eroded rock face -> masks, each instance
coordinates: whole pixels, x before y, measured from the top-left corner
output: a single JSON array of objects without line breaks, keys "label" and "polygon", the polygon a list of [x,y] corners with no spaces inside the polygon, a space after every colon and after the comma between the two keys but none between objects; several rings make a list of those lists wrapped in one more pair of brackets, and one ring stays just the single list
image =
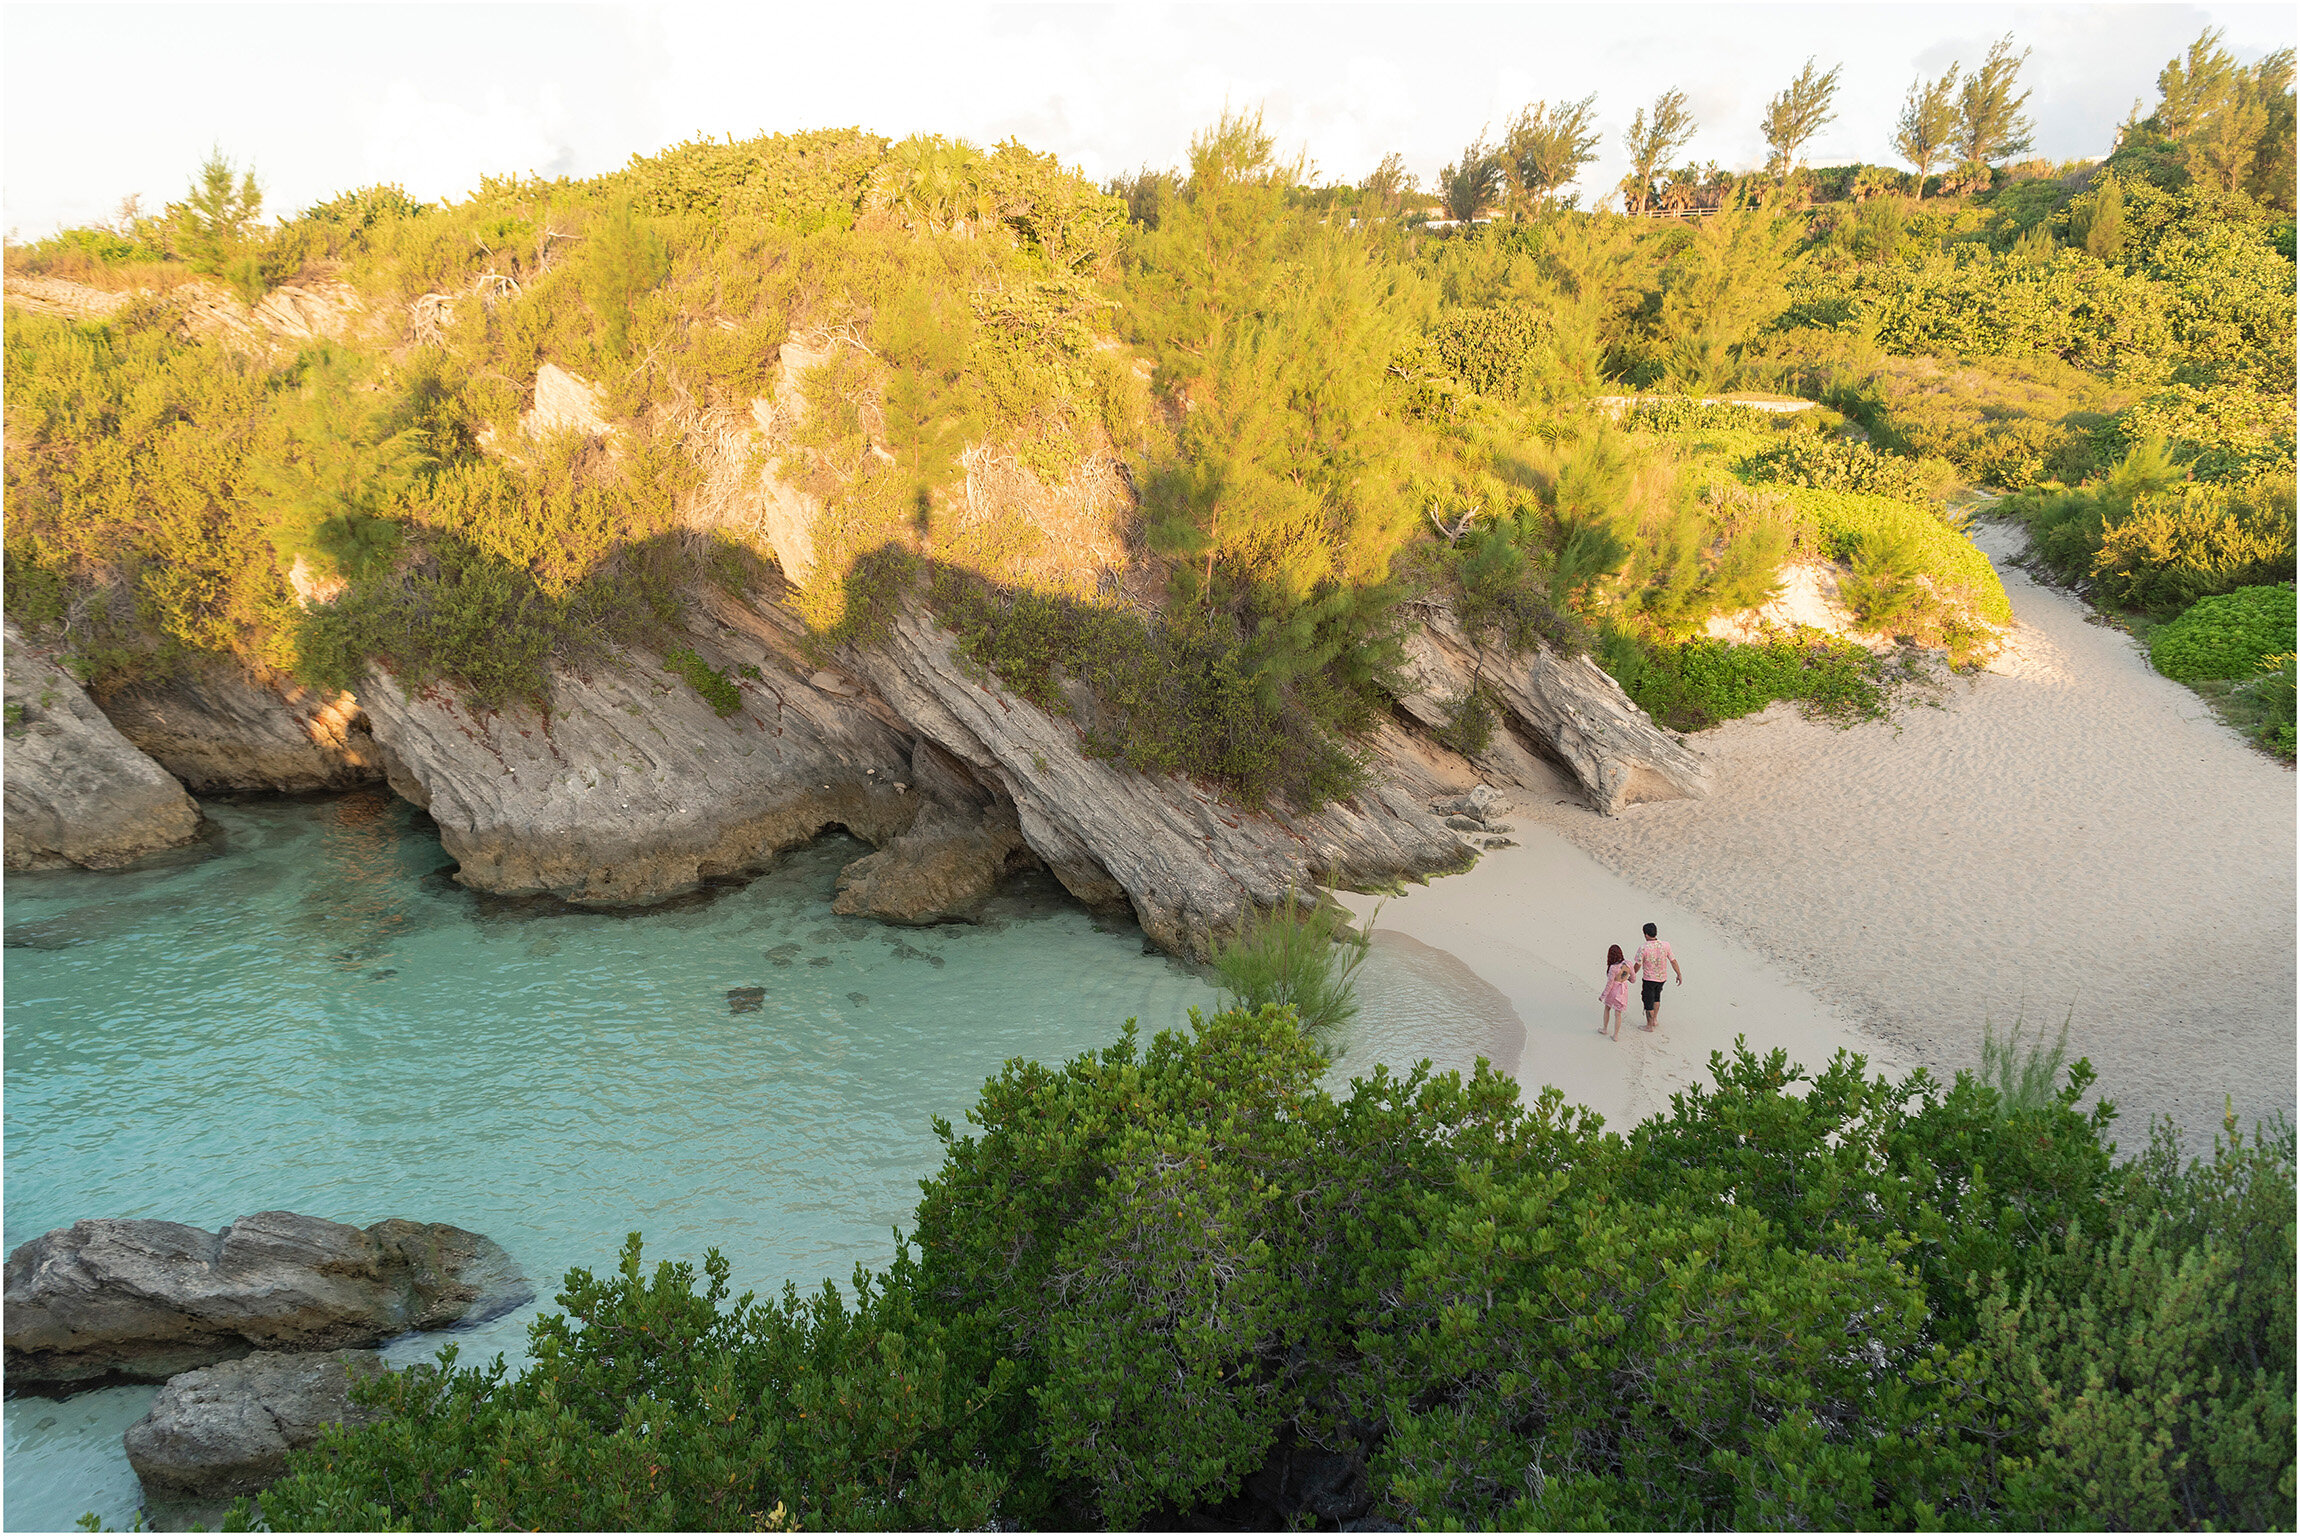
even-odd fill
[{"label": "eroded rock face", "polygon": [[583,904],[644,903],[692,889],[707,878],[763,871],[782,852],[839,826],[877,847],[909,829],[920,801],[895,789],[910,765],[910,736],[860,688],[798,661],[778,613],[698,591],[688,611],[690,645],[737,689],[741,707],[727,718],[653,655],[634,651],[588,675],[561,670],[550,679],[550,710],[482,711],[446,688],[406,693],[388,674],[375,670],[361,693],[394,790],[430,811],[464,884],[498,894],[550,894]]},{"label": "eroded rock face", "polygon": [[175,1222],[89,1219],[25,1243],[6,1259],[3,1303],[5,1369],[10,1390],[61,1393],[116,1380],[156,1381],[262,1350],[312,1351],[370,1347],[403,1332],[482,1322],[526,1303],[534,1293],[516,1263],[493,1240],[457,1227],[394,1219],[361,1228],[286,1212],[262,1212],[211,1233]]},{"label": "eroded rock face", "polygon": [[5,861],[8,868],[119,867],[154,851],[186,843],[196,835],[202,815],[182,784],[121,734],[63,668],[27,646],[14,624],[5,625]]},{"label": "eroded rock face", "polygon": [[1475,642],[1449,611],[1438,607],[1425,614],[1425,629],[1406,637],[1406,663],[1418,687],[1399,704],[1416,721],[1435,730],[1446,724],[1450,707],[1476,682],[1488,689],[1501,707],[1507,730],[1496,730],[1494,743],[1473,761],[1496,776],[1531,786],[1522,760],[1528,749],[1566,771],[1594,807],[1609,816],[1636,802],[1707,797],[1711,772],[1697,754],[1659,727],[1625,695],[1614,680],[1586,656],[1567,656],[1542,648],[1521,656],[1500,645]]},{"label": "eroded rock face", "polygon": [[1023,838],[1072,893],[1092,907],[1128,903],[1147,934],[1169,950],[1204,958],[1249,907],[1275,906],[1290,886],[1379,884],[1459,868],[1472,857],[1462,840],[1443,826],[1412,791],[1382,780],[1358,796],[1309,815],[1249,811],[1179,776],[1154,778],[1084,754],[1078,727],[1009,693],[992,680],[969,679],[951,656],[952,638],[923,613],[911,612],[897,618],[885,643],[853,661],[901,717],[1011,799]]},{"label": "eroded rock face", "polygon": [[382,756],[359,704],[349,693],[330,697],[298,685],[266,686],[226,662],[188,671],[164,683],[123,690],[104,702],[103,710],[122,735],[197,792],[329,790],[376,782],[382,778]]},{"label": "eroded rock face", "polygon": [[124,1432],[125,1451],[149,1498],[160,1500],[219,1500],[260,1492],[284,1473],[287,1453],[314,1445],[328,1424],[371,1424],[378,1415],[350,1402],[351,1381],[383,1371],[382,1359],[371,1351],[346,1349],[312,1353],[263,1352],[170,1377],[145,1417]]},{"label": "eroded rock face", "polygon": [[892,923],[914,925],[974,920],[1007,874],[1024,864],[1034,864],[1011,806],[969,819],[936,807],[920,815],[911,828],[879,850],[848,865],[840,874],[832,910],[842,915],[865,916]]}]

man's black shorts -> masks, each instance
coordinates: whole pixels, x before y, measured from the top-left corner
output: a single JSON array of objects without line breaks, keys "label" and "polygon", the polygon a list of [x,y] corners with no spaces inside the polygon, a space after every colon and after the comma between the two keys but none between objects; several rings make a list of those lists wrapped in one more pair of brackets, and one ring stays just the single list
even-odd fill
[{"label": "man's black shorts", "polygon": [[1641,982],[1644,1009],[1651,1010],[1657,1007],[1661,999],[1664,982],[1656,979],[1645,979]]}]

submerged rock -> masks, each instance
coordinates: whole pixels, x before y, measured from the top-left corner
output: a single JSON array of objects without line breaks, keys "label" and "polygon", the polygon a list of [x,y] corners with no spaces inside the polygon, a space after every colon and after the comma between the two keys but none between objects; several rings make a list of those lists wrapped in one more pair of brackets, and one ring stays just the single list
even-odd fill
[{"label": "submerged rock", "polygon": [[151,1500],[223,1500],[259,1492],[284,1473],[287,1453],[314,1445],[327,1425],[372,1423],[379,1415],[350,1402],[352,1379],[381,1373],[384,1363],[372,1350],[346,1349],[315,1353],[258,1352],[245,1357],[173,1376],[159,1392],[149,1412],[123,1434],[127,1457]]},{"label": "submerged rock", "polygon": [[4,625],[5,677],[5,864],[14,869],[119,867],[154,851],[187,843],[197,834],[202,814],[181,783],[124,737],[61,667],[28,646],[13,622]]},{"label": "submerged rock", "polygon": [[938,808],[918,818],[911,828],[885,847],[846,866],[839,875],[833,911],[911,926],[973,920],[1007,876],[1019,866],[1034,864],[1012,807],[1004,808],[971,821]]},{"label": "submerged rock", "polygon": [[290,682],[277,685],[257,681],[232,664],[220,662],[192,668],[165,682],[129,688],[104,701],[102,710],[123,735],[198,793],[245,790],[294,792],[345,788],[382,780],[382,757],[362,708],[350,693],[330,697]]},{"label": "submerged rock", "polygon": [[328,1350],[371,1346],[404,1332],[482,1322],[526,1303],[534,1293],[516,1263],[493,1240],[457,1227],[393,1219],[360,1228],[293,1213],[263,1211],[211,1233],[178,1222],[89,1219],[22,1244],[5,1262],[4,1368],[11,1391],[63,1392],[116,1380],[155,1381],[262,1350]]}]

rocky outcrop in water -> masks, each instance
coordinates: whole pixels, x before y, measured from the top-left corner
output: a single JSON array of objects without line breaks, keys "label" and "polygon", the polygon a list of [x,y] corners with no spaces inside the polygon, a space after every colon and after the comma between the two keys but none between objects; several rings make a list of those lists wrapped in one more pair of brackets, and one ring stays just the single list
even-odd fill
[{"label": "rocky outcrop in water", "polygon": [[5,681],[5,864],[11,869],[120,867],[154,851],[186,843],[196,835],[202,816],[179,782],[121,734],[65,671],[26,644],[13,622],[4,627]]},{"label": "rocky outcrop in water", "polygon": [[1012,802],[1027,845],[1072,893],[1092,908],[1127,904],[1150,937],[1171,951],[1204,958],[1247,908],[1278,904],[1290,887],[1379,885],[1461,867],[1471,858],[1465,843],[1431,814],[1418,795],[1381,775],[1359,795],[1316,812],[1250,811],[1181,776],[1152,777],[1087,754],[1076,722],[1046,713],[987,678],[969,677],[952,655],[952,636],[915,610],[896,618],[885,641],[852,660],[900,717]]},{"label": "rocky outcrop in water", "polygon": [[165,682],[131,687],[103,701],[102,710],[124,737],[199,794],[233,791],[314,791],[346,788],[382,779],[382,758],[363,710],[350,693],[330,697],[290,682],[272,685],[257,681],[227,662],[189,669]]},{"label": "rocky outcrop in water", "polygon": [[1523,758],[1527,751],[1565,771],[1596,809],[1611,815],[1634,803],[1707,796],[1711,783],[1709,769],[1691,749],[1656,725],[1592,659],[1539,647],[1521,655],[1500,644],[1474,639],[1447,608],[1434,606],[1424,611],[1425,628],[1406,637],[1406,663],[1416,687],[1398,702],[1408,715],[1431,730],[1448,728],[1458,702],[1474,687],[1482,688],[1497,707],[1503,729],[1473,761],[1499,776],[1524,783]]},{"label": "rocky outcrop in water", "polygon": [[314,1445],[327,1425],[372,1423],[377,1415],[350,1402],[351,1381],[383,1371],[382,1360],[373,1351],[348,1349],[316,1353],[261,1352],[171,1377],[154,1400],[150,1411],[124,1433],[124,1447],[149,1499],[172,1501],[217,1500],[258,1493],[284,1473],[287,1453]]},{"label": "rocky outcrop in water", "polygon": [[116,1380],[156,1381],[262,1350],[313,1351],[369,1347],[403,1332],[485,1321],[532,1300],[533,1289],[503,1248],[484,1236],[444,1224],[389,1219],[364,1229],[284,1211],[250,1215],[214,1233],[181,1224],[149,1220],[85,1220],[28,1242],[7,1257],[0,1312],[9,1390],[65,1392]]},{"label": "rocky outcrop in water", "polygon": [[782,852],[837,826],[880,846],[909,829],[920,801],[903,791],[911,756],[911,736],[851,679],[807,665],[773,615],[712,593],[697,593],[687,616],[690,646],[734,691],[740,707],[726,717],[656,655],[634,650],[591,672],[555,671],[547,710],[483,710],[444,687],[407,692],[379,668],[361,693],[394,789],[429,811],[465,885],[500,894],[549,894],[583,904],[643,903],[688,890],[709,878],[762,871]]},{"label": "rocky outcrop in water", "polygon": [[973,920],[1008,875],[1039,864],[1022,835],[1014,805],[971,775],[964,766],[930,742],[919,741],[913,750],[908,792],[919,797],[920,808],[911,827],[876,852],[846,866],[839,877],[832,909],[842,915],[865,916],[892,923],[916,925]]}]

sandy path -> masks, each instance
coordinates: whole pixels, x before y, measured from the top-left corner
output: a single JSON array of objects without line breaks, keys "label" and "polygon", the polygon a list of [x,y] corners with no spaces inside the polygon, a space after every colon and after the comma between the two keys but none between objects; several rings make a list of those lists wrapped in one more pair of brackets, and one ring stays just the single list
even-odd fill
[{"label": "sandy path", "polygon": [[2150,1117],[2171,1114],[2192,1137],[2218,1126],[2225,1095],[2245,1120],[2295,1109],[2295,777],[2217,722],[2195,694],[2151,672],[2138,646],[2120,631],[2090,622],[2074,597],[2036,584],[2003,558],[2019,535],[1989,527],[1979,540],[1997,562],[2019,618],[2009,646],[1988,674],[1954,683],[1940,706],[1844,731],[1806,721],[1784,706],[1706,733],[1696,741],[1717,769],[1712,799],[1641,806],[1610,820],[1569,804],[1521,805],[1518,823],[1545,822],[1638,889],[1683,905],[1913,1064],[1946,1071],[1975,1060],[1985,1020],[2072,1021],[2072,1051],[2090,1057],[2123,1115],[2120,1142],[2137,1147]]}]

